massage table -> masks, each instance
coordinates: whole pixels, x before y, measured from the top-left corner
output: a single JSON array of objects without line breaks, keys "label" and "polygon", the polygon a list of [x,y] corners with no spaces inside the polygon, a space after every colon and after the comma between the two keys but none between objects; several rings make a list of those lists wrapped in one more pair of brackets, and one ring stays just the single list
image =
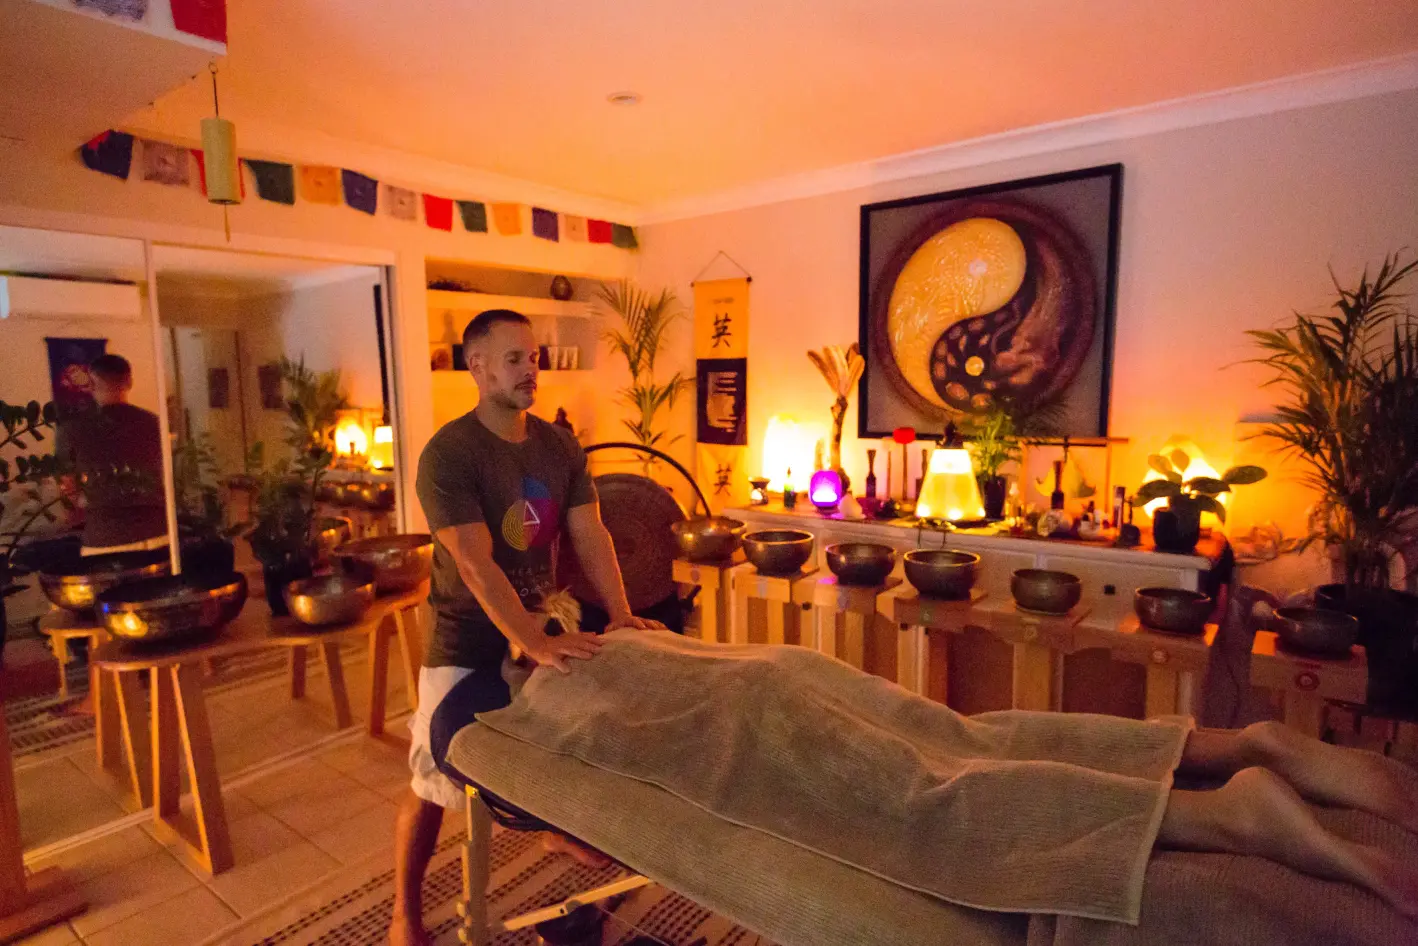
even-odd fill
[{"label": "massage table", "polygon": [[[1181,946],[1202,943],[1242,946],[1313,943],[1340,946],[1379,946],[1418,942],[1418,928],[1372,896],[1350,885],[1311,878],[1258,858],[1165,851],[1153,853],[1147,865],[1139,921],[1136,925],[1075,916],[996,912],[970,908],[887,881],[873,873],[772,834],[726,820],[649,782],[616,774],[566,754],[547,751],[476,721],[478,715],[507,703],[506,687],[468,679],[434,714],[432,743],[444,772],[467,788],[467,838],[464,847],[464,942],[484,946],[495,936],[655,882],[784,946],[896,946],[900,944],[978,944],[982,946]],[[627,868],[626,877],[533,913],[511,918],[488,917],[486,894],[489,841],[495,820],[513,830],[551,830],[602,852]],[[1329,829],[1353,839],[1390,848],[1403,857],[1418,860],[1418,837],[1356,811],[1318,811]]]}]

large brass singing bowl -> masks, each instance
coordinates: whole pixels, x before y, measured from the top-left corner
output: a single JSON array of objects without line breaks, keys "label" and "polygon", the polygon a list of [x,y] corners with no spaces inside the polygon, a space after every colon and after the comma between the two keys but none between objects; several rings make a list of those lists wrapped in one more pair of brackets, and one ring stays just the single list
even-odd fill
[{"label": "large brass singing bowl", "polygon": [[1011,591],[1017,604],[1027,610],[1056,615],[1065,614],[1081,600],[1082,586],[1079,577],[1064,572],[1039,569],[1022,569],[1014,572],[1011,581]]},{"label": "large brass singing bowl", "polygon": [[378,593],[404,592],[413,590],[430,577],[433,553],[432,536],[425,534],[404,534],[363,539],[344,544],[334,551],[333,557],[339,561],[344,572],[360,577],[372,577]]},{"label": "large brass singing bowl", "polygon": [[772,577],[784,577],[796,574],[811,557],[814,539],[812,534],[797,530],[766,530],[746,534],[742,541],[746,557],[761,574]]},{"label": "large brass singing bowl", "polygon": [[171,571],[168,550],[163,551],[119,553],[86,557],[66,566],[61,572],[41,572],[40,583],[47,598],[56,606],[70,611],[83,613],[92,611],[99,596],[109,590],[126,583],[165,576]]},{"label": "large brass singing bowl", "polygon": [[1207,619],[1213,610],[1214,602],[1210,597],[1200,592],[1175,588],[1158,587],[1138,589],[1135,594],[1134,607],[1140,623],[1149,629],[1177,634],[1198,635],[1203,633]]},{"label": "large brass singing bowl", "polygon": [[247,598],[247,580],[242,574],[236,572],[223,576],[167,576],[121,585],[104,592],[98,599],[97,609],[107,631],[116,638],[149,643],[196,639],[211,635],[238,615]]},{"label": "large brass singing bowl", "polygon": [[929,597],[957,600],[967,598],[975,582],[980,561],[980,555],[964,551],[941,549],[915,549],[906,553],[903,562],[904,571],[907,579],[920,593]]},{"label": "large brass singing bowl", "polygon": [[876,586],[881,584],[894,568],[897,555],[896,550],[890,546],[874,543],[837,543],[827,547],[824,553],[829,570],[837,577],[840,583],[849,585]]},{"label": "large brass singing bowl", "polygon": [[1282,646],[1295,651],[1333,657],[1347,657],[1358,639],[1359,623],[1355,617],[1342,612],[1317,608],[1294,607],[1276,609],[1270,622]]},{"label": "large brass singing bowl", "polygon": [[375,583],[346,575],[331,575],[292,582],[285,588],[283,594],[291,615],[303,624],[314,626],[352,623],[362,618],[372,605],[375,598]]},{"label": "large brass singing bowl", "polygon": [[671,527],[681,556],[688,561],[699,563],[721,562],[730,559],[738,547],[746,525],[739,520],[720,516],[710,516],[671,523]]}]

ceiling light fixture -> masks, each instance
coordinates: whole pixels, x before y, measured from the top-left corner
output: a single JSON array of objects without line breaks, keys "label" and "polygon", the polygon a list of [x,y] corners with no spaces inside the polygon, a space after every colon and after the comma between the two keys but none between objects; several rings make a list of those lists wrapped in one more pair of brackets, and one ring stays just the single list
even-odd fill
[{"label": "ceiling light fixture", "polygon": [[613,105],[622,106],[631,106],[639,104],[641,100],[640,94],[632,91],[619,91],[611,94],[607,96],[607,101]]}]

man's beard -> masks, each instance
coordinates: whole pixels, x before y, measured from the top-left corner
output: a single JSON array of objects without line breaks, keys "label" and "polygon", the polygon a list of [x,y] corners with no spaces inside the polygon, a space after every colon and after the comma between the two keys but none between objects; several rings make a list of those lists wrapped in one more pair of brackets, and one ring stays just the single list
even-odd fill
[{"label": "man's beard", "polygon": [[[527,409],[535,399],[535,390],[529,391],[514,389],[509,392],[498,392],[492,395],[490,399],[499,407],[507,410],[518,411]],[[525,404],[520,401],[523,397],[527,398]]]}]

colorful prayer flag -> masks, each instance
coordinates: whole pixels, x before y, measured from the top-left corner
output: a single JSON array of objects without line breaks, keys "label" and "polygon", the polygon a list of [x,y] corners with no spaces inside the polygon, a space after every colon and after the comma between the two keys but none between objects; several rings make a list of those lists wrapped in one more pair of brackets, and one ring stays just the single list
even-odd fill
[{"label": "colorful prayer flag", "polygon": [[223,44],[227,43],[226,0],[172,0],[171,7],[174,25],[177,30]]},{"label": "colorful prayer flag", "polygon": [[593,243],[612,243],[612,224],[606,221],[591,219],[587,224],[589,241]]},{"label": "colorful prayer flag", "polygon": [[81,160],[86,167],[123,180],[127,180],[131,169],[134,139],[132,135],[117,131],[109,130],[98,135],[83,145],[79,150]]},{"label": "colorful prayer flag", "polygon": [[142,139],[142,154],[143,180],[171,186],[190,186],[189,153],[188,149],[161,142]]},{"label": "colorful prayer flag", "polygon": [[522,222],[521,205],[516,203],[493,203],[492,208],[493,216],[498,232],[503,235],[518,235],[522,233]]},{"label": "colorful prayer flag", "polygon": [[554,211],[538,207],[532,207],[532,231],[534,236],[551,241],[559,241],[558,214]]},{"label": "colorful prayer flag", "polygon": [[638,242],[633,228],[627,225],[617,224],[611,224],[612,234],[611,241],[614,246],[626,249],[638,249]]},{"label": "colorful prayer flag", "polygon": [[585,217],[562,214],[562,234],[565,241],[572,242],[585,242],[587,238],[587,221]]},{"label": "colorful prayer flag", "polygon": [[338,205],[342,200],[339,169],[329,166],[303,165],[299,167],[300,195],[302,200],[312,203],[331,205]]},{"label": "colorful prayer flag", "polygon": [[295,191],[294,168],[291,164],[251,159],[243,159],[254,179],[258,196],[264,200],[289,205],[295,204]]},{"label": "colorful prayer flag", "polygon": [[[201,193],[206,197],[208,193],[204,150],[193,148],[191,153],[196,162]],[[238,174],[238,179],[241,198],[245,199],[245,178]]]},{"label": "colorful prayer flag", "polygon": [[423,201],[425,221],[429,227],[448,231],[452,230],[452,199],[441,197],[424,193],[422,197]]},{"label": "colorful prayer flag", "polygon": [[128,19],[135,22],[140,22],[145,18],[148,6],[148,0],[72,0],[77,8],[93,10],[108,16]]},{"label": "colorful prayer flag", "polygon": [[484,233],[488,231],[488,224],[486,204],[476,201],[457,201],[465,232],[479,232]]},{"label": "colorful prayer flag", "polygon": [[418,217],[417,202],[417,195],[414,191],[404,188],[386,184],[384,188],[385,201],[391,216],[397,219],[412,221],[416,221]]},{"label": "colorful prayer flag", "polygon": [[345,203],[352,208],[370,215],[376,214],[378,198],[378,181],[365,175],[346,169],[341,169],[341,178]]}]

